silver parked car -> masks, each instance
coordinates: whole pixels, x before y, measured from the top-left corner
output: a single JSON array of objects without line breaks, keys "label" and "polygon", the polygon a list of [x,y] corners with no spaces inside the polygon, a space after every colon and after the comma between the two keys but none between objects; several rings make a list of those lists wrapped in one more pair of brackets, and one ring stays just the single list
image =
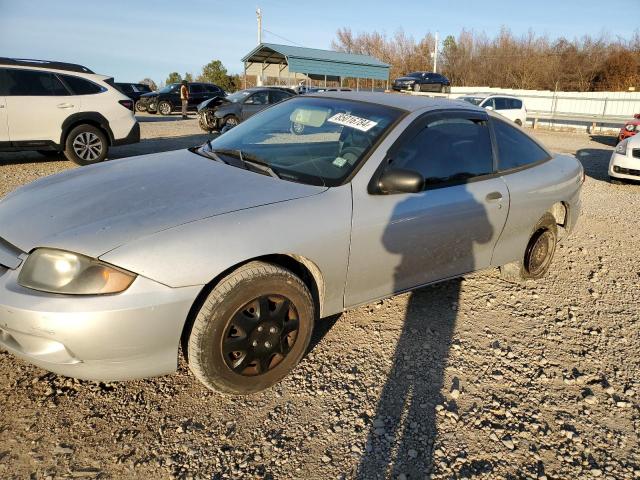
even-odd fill
[{"label": "silver parked car", "polygon": [[[123,159],[47,177],[19,189],[0,201],[0,344],[18,357],[56,373],[85,379],[118,380],[165,374],[175,370],[181,344],[194,374],[209,388],[237,394],[262,390],[283,378],[305,355],[316,320],[371,301],[478,270],[499,266],[507,279],[537,279],[548,271],[559,236],[571,231],[579,217],[583,168],[573,156],[552,154],[516,126],[493,113],[466,103],[381,93],[333,92],[291,98],[267,109],[199,148]],[[304,125],[303,132],[293,133],[292,124]]]}]

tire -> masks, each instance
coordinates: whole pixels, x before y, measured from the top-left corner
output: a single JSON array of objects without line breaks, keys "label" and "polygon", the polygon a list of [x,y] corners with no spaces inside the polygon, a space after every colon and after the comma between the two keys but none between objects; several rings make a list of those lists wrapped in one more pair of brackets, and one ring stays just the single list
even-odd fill
[{"label": "tire", "polygon": [[447,93],[447,86],[443,84],[441,84],[440,91],[440,93]]},{"label": "tire", "polygon": [[42,155],[49,158],[57,157],[57,156],[61,155],[62,152],[55,150],[38,150],[37,152]]},{"label": "tire", "polygon": [[147,106],[147,113],[152,114],[156,114],[157,112],[157,104],[153,103],[149,103]]},{"label": "tire", "polygon": [[421,89],[421,85],[417,83],[415,83],[413,87],[414,92],[419,92],[423,89]]},{"label": "tire", "polygon": [[105,159],[108,153],[109,144],[106,135],[99,129],[92,125],[84,124],[75,127],[69,133],[65,141],[65,147],[64,154],[68,160],[82,166],[89,165],[101,162]]},{"label": "tire", "polygon": [[165,116],[169,115],[171,114],[173,109],[170,103],[166,101],[162,101],[158,103],[157,111],[161,114]]},{"label": "tire", "polygon": [[224,118],[223,127],[233,128],[233,127],[237,126],[240,122],[240,120],[234,115],[229,115],[225,117]]},{"label": "tire", "polygon": [[264,390],[284,378],[302,359],[309,345],[314,325],[315,309],[312,297],[306,285],[289,270],[269,263],[255,261],[246,264],[222,279],[205,300],[195,319],[187,340],[187,357],[191,371],[209,389],[220,392],[243,395]]},{"label": "tire", "polygon": [[523,124],[521,120],[520,119],[516,119],[515,122],[519,127],[522,127]]},{"label": "tire", "polygon": [[501,277],[505,280],[516,283],[525,280],[536,280],[545,276],[550,268],[558,241],[557,226],[555,219],[548,211],[537,223],[533,229],[522,259],[500,267],[500,271]]},{"label": "tire", "polygon": [[135,110],[138,112],[143,112],[147,111],[147,106],[141,102],[140,101],[136,101],[138,102],[135,102]]}]

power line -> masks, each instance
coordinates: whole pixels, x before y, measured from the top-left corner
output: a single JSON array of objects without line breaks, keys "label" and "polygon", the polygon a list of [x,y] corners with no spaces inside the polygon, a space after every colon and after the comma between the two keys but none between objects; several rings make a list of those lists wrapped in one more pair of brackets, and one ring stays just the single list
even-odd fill
[{"label": "power line", "polygon": [[303,47],[303,45],[301,45],[298,43],[286,38],[279,35],[269,30],[263,28],[263,31],[272,35],[280,39],[295,45],[298,46]]}]

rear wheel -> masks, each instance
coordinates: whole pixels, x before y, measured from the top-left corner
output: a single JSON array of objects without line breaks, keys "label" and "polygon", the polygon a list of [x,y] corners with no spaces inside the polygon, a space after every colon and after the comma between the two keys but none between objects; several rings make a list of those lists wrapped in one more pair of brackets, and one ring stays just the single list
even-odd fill
[{"label": "rear wheel", "polygon": [[79,165],[88,165],[101,162],[106,158],[108,151],[108,141],[106,135],[99,129],[92,125],[84,124],[73,128],[66,138],[64,154],[66,158]]},{"label": "rear wheel", "polygon": [[314,305],[310,292],[304,283],[290,271],[276,265],[254,261],[241,267],[224,278],[209,295],[195,318],[188,340],[188,360],[191,370],[200,381],[210,389],[233,394],[247,394],[265,389],[278,382],[292,370],[304,356],[310,341],[314,323]]},{"label": "rear wheel", "polygon": [[523,280],[535,280],[544,277],[547,273],[552,262],[558,240],[557,231],[557,225],[554,217],[550,213],[546,213],[535,226],[526,247],[523,259],[500,267],[501,276],[504,280],[515,282]]},{"label": "rear wheel", "polygon": [[158,105],[158,109],[159,113],[166,116],[166,115],[170,115],[172,111],[172,107],[170,103],[166,101],[160,101]]},{"label": "rear wheel", "polygon": [[521,120],[520,119],[516,119],[515,122],[518,126],[522,127],[523,124]]}]

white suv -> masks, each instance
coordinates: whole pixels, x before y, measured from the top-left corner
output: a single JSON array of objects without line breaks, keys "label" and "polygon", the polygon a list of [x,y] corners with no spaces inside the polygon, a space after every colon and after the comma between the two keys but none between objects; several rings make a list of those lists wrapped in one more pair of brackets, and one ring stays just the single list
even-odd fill
[{"label": "white suv", "polygon": [[138,142],[140,138],[140,128],[134,116],[132,101],[114,87],[112,78],[96,74],[81,65],[57,62],[0,58],[0,151],[35,150],[45,155],[53,155],[63,152],[68,159],[80,165],[87,165],[103,161],[106,157],[110,146],[121,145]]},{"label": "white suv", "polygon": [[463,100],[486,109],[495,111],[521,126],[526,123],[527,112],[523,101],[519,98],[507,95],[477,95],[466,95],[458,98],[458,100]]}]

